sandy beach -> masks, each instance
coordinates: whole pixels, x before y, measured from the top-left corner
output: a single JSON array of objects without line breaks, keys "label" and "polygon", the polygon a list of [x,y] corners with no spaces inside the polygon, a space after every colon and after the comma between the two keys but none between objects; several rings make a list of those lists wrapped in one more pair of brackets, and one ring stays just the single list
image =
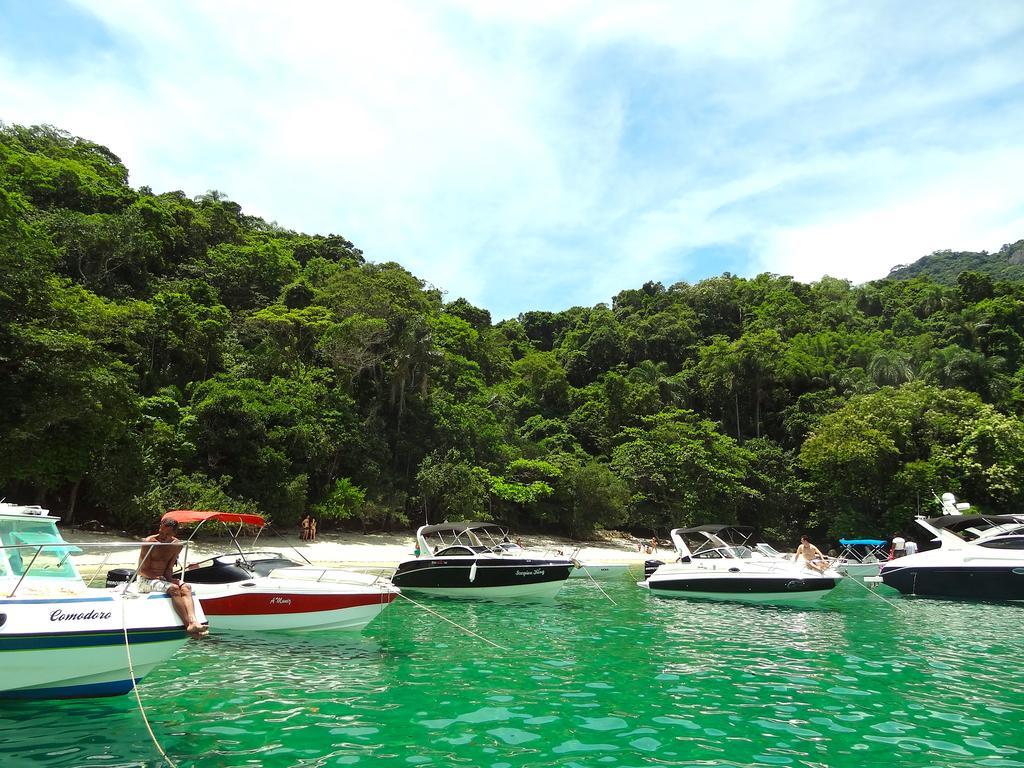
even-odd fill
[{"label": "sandy beach", "polygon": [[[244,550],[276,551],[297,560],[296,551],[313,564],[326,566],[373,570],[389,570],[414,555],[415,539],[412,533],[375,533],[365,534],[328,532],[318,536],[315,542],[303,542],[296,536],[261,535],[253,548],[251,537],[240,539]],[[599,540],[575,541],[568,538],[524,535],[520,537],[523,547],[537,554],[570,556],[585,564],[628,564],[640,567],[649,554],[639,552],[635,538],[613,532],[601,532]],[[135,543],[140,539],[119,534],[62,528],[61,533],[67,541],[77,544],[104,543],[117,546],[111,548],[93,547],[75,555],[75,561],[84,568],[90,566],[124,567],[134,565],[138,556],[138,550],[124,545]],[[231,540],[224,536],[214,536],[201,529],[195,540],[189,544],[188,561],[194,562],[234,550]],[[187,538],[190,532],[185,528],[179,538]]]}]

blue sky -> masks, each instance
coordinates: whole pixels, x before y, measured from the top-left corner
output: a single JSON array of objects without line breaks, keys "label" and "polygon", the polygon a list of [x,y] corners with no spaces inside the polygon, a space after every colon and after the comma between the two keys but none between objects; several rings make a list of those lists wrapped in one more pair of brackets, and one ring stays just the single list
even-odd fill
[{"label": "blue sky", "polygon": [[127,163],[133,184],[196,195],[218,189],[252,213],[299,231],[343,234],[375,261],[397,261],[453,299],[463,296],[501,319],[521,312],[593,305],[649,280],[692,282],[727,271],[748,277],[767,271],[812,281],[828,273],[857,283],[884,276],[893,267],[939,249],[993,250],[1024,237],[1024,8],[1021,2],[775,0],[771,2],[488,2],[484,0],[352,3],[304,2],[27,2],[0,0],[0,121],[50,124],[107,145]]}]

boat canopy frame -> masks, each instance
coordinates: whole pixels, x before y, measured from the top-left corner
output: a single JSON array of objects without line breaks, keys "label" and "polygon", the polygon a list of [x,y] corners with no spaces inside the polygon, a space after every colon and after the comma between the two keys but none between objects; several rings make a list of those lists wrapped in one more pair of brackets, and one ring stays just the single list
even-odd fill
[{"label": "boat canopy frame", "polygon": [[[733,550],[743,547],[752,551],[757,548],[749,544],[755,537],[757,531],[751,526],[719,524],[704,525],[672,529],[670,536],[680,558],[695,557],[712,550],[723,550],[728,558],[739,558]],[[693,538],[697,542],[695,547],[691,547],[686,537],[693,534],[702,534],[702,539]]]},{"label": "boat canopy frame", "polygon": [[[251,570],[252,566],[247,555],[264,554],[255,549],[261,534],[272,527],[263,516],[255,513],[243,513],[208,510],[171,510],[164,514],[161,519],[172,519],[181,524],[196,524],[185,542],[190,543],[204,524],[212,520],[223,523],[227,529],[233,545],[245,566]],[[239,538],[245,526],[255,526],[257,530],[248,553],[243,550],[239,543]],[[188,567],[187,549],[180,570],[184,574]],[[307,564],[311,564],[310,560],[292,545],[291,550],[296,552]],[[230,528],[232,523],[237,523],[237,529]]]},{"label": "boat canopy frame", "polygon": [[851,561],[868,564],[887,560],[888,554],[886,549],[887,541],[876,539],[850,539],[840,538],[839,543],[843,547],[838,556],[839,561]]},{"label": "boat canopy frame", "polygon": [[[428,537],[433,537],[439,542],[435,548],[439,550],[454,546],[483,547],[492,550],[509,541],[510,528],[498,523],[490,522],[461,522],[420,526],[416,535],[421,551],[430,551]],[[480,534],[485,534],[488,541],[484,541]]]}]

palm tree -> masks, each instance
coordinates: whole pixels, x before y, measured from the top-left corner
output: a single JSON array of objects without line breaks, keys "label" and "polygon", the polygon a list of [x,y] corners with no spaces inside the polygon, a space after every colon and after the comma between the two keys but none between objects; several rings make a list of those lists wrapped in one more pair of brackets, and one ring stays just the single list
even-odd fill
[{"label": "palm tree", "polygon": [[913,379],[915,375],[907,354],[899,350],[893,349],[880,349],[874,353],[868,365],[868,373],[879,386],[898,386]]}]

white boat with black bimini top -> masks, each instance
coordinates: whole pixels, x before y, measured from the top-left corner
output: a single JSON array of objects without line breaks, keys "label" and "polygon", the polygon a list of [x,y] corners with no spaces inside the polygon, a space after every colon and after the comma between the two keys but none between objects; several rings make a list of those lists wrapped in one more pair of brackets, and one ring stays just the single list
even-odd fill
[{"label": "white boat with black bimini top", "polygon": [[[237,531],[227,528],[236,551],[186,565],[182,573],[183,580],[192,585],[194,595],[202,605],[212,630],[235,630],[308,632],[330,630],[361,630],[399,595],[399,591],[383,576],[298,563],[277,552],[243,551],[239,543],[239,534],[245,525],[260,531],[267,521],[259,514],[188,510],[174,510],[165,514],[163,519],[172,519],[181,524],[196,524],[189,541],[203,524],[211,521],[238,525]],[[107,574],[110,581],[131,577],[131,571],[115,570]]]},{"label": "white boat with black bimini top", "polygon": [[391,581],[401,589],[433,595],[462,598],[551,598],[558,592],[576,565],[572,558],[561,556],[549,557],[532,554],[510,542],[508,529],[495,523],[475,522],[460,522],[421,526],[417,531],[417,557],[400,563]]},{"label": "white boat with black bimini top", "polygon": [[712,524],[671,530],[670,536],[678,556],[675,562],[648,561],[645,569],[646,579],[637,584],[660,596],[778,604],[806,604],[814,602],[831,592],[843,576],[832,569],[819,571],[802,562],[795,562],[770,555],[748,545],[753,537],[753,528]]},{"label": "white boat with black bimini top", "polygon": [[[57,519],[41,508],[0,502],[0,697],[41,699],[106,696],[128,693],[141,678],[167,659],[189,639],[184,625],[166,594],[159,592],[140,594],[123,588],[89,587],[70,556],[85,549],[112,548],[112,544],[68,544],[56,528]],[[196,618],[205,621],[200,607],[196,605]]]},{"label": "white boat with black bimini top", "polygon": [[931,518],[919,518],[915,521],[938,540],[940,547],[888,561],[881,568],[880,576],[883,583],[908,595],[985,600],[1012,601],[1024,600],[1024,514],[968,515],[957,513]]}]

